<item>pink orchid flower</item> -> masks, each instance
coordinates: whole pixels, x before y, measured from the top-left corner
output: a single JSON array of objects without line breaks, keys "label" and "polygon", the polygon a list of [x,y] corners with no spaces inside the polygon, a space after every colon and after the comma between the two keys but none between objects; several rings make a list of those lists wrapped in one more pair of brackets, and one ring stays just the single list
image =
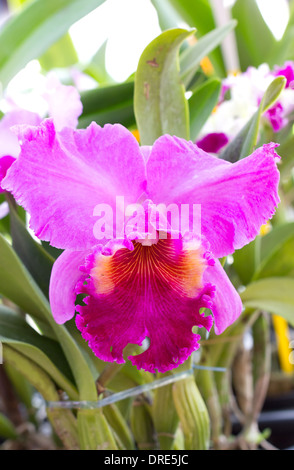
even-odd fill
[{"label": "pink orchid flower", "polygon": [[[50,118],[37,127],[25,126],[20,128],[21,153],[4,180],[3,185],[30,214],[31,227],[39,238],[65,250],[54,264],[50,284],[50,301],[53,315],[57,323],[65,323],[76,314],[76,325],[94,353],[104,361],[124,363],[123,350],[129,344],[142,345],[144,339],[149,338],[149,347],[139,354],[128,357],[133,365],[151,372],[166,372],[184,362],[199,346],[200,335],[192,331],[193,326],[204,327],[209,331],[214,323],[215,333],[220,334],[239,317],[242,310],[241,300],[218,259],[232,253],[255,238],[263,224],[272,216],[279,201],[278,192],[279,173],[276,166],[275,144],[267,144],[246,158],[232,164],[206,153],[191,142],[167,135],[160,137],[152,147],[140,147],[133,134],[119,124],[100,127],[94,122],[86,129],[77,130],[66,128],[57,134]],[[145,218],[140,231],[135,232],[135,225],[130,218],[124,226],[132,228],[116,239],[96,240],[94,226],[97,221],[96,204],[104,204],[117,210],[117,196],[124,198],[126,205],[142,202],[144,210],[137,219]],[[176,238],[171,226],[154,217],[154,207],[160,204],[182,206],[201,204],[201,236],[179,231]],[[146,213],[153,215],[151,223],[156,235],[149,240],[144,226]],[[76,305],[76,296],[81,293],[85,296],[81,305]],[[211,314],[205,315],[201,308],[211,309]],[[113,219],[115,229],[120,214]]]}]

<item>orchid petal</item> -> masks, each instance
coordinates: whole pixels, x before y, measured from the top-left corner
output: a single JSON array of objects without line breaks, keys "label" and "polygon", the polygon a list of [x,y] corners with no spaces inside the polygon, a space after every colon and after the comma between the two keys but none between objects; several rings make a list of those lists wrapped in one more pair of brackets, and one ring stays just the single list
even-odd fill
[{"label": "orchid petal", "polygon": [[204,282],[210,282],[216,288],[214,297],[212,303],[213,304],[211,308],[214,318],[214,327],[216,334],[220,334],[239,317],[242,311],[242,303],[240,297],[223,268],[218,260],[216,260],[215,264],[207,267],[206,271],[204,273]]},{"label": "orchid petal", "polygon": [[83,108],[79,93],[75,87],[62,84],[54,73],[49,73],[47,76],[46,91],[44,97],[48,104],[49,116],[53,119],[56,131],[60,131],[65,127],[69,127],[76,128],[78,124],[78,117],[81,115]]},{"label": "orchid petal", "polygon": [[215,257],[219,258],[232,253],[254,239],[259,232],[260,227],[272,217],[279,202],[278,191],[279,173],[276,167],[275,159],[277,155],[274,150],[277,144],[268,144],[258,149],[251,155],[233,164],[219,159],[204,152],[191,142],[171,136],[163,136],[155,142],[147,164],[147,188],[148,196],[156,203],[201,205],[201,225],[202,233],[209,242],[211,250]]},{"label": "orchid petal", "polygon": [[35,126],[40,124],[41,120],[38,114],[26,110],[20,109],[16,109],[11,111],[7,112],[0,122],[0,157],[9,155],[16,158],[20,152],[20,148],[17,136],[11,131],[11,128],[16,125],[26,124],[27,125],[33,125]]},{"label": "orchid petal", "polygon": [[106,125],[103,129],[94,122],[87,129],[77,130],[66,128],[57,135],[52,120],[47,119],[38,127],[24,127],[19,129],[20,137],[23,141],[21,154],[3,181],[3,188],[11,192],[15,198],[31,215],[30,225],[40,239],[50,241],[53,246],[64,249],[84,250],[98,243],[94,234],[95,217],[94,210],[98,204],[106,204],[115,210],[116,196],[123,196],[126,205],[137,200],[145,188],[145,164],[138,143],[131,133],[121,125]]},{"label": "orchid petal", "polygon": [[75,313],[75,305],[76,297],[75,286],[78,281],[81,278],[82,274],[79,268],[84,262],[87,252],[78,252],[69,250],[65,250],[57,259],[54,264],[52,269],[50,281],[49,296],[52,313],[55,320],[59,325],[71,319]]}]

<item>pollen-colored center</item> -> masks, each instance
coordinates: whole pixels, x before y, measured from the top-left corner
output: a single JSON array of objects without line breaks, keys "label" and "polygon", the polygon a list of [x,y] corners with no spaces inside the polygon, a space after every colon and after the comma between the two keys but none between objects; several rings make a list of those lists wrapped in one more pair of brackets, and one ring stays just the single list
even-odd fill
[{"label": "pollen-colored center", "polygon": [[115,291],[125,287],[127,292],[132,287],[139,296],[147,296],[151,288],[154,296],[154,290],[161,292],[172,289],[175,293],[183,297],[193,298],[198,294],[202,287],[202,276],[206,266],[201,247],[189,249],[185,249],[182,240],[177,240],[168,239],[159,241],[149,247],[138,242],[134,242],[134,250],[131,251],[126,248],[120,249],[111,256],[98,255],[96,259],[95,265],[90,274],[94,282],[96,293],[99,295],[108,295]]}]

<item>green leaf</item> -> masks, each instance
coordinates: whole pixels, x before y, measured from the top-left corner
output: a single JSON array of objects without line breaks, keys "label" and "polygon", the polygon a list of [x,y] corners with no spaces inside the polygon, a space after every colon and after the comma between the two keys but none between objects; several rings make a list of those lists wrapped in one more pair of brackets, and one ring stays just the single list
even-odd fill
[{"label": "green leaf", "polygon": [[107,123],[116,123],[118,122],[127,127],[135,126],[135,119],[133,105],[134,83],[132,81],[121,84],[101,87],[81,93],[81,98],[83,106],[83,113],[79,120],[79,128],[86,128],[93,120],[102,126]]},{"label": "green leaf", "polygon": [[189,137],[189,120],[188,105],[185,96],[185,89],[180,80],[179,73],[178,51],[180,44],[193,32],[178,28],[170,30],[164,32],[152,41],[145,49],[140,58],[135,78],[134,106],[137,125],[140,133],[140,137],[142,145],[152,145],[157,138],[166,133],[188,139]]},{"label": "green leaf", "polygon": [[117,437],[118,435],[120,440],[123,445],[124,449],[129,450],[134,450],[135,446],[134,440],[129,428],[121,413],[118,408],[115,404],[112,404],[104,407],[103,411],[108,423],[114,432]]},{"label": "green leaf", "polygon": [[185,450],[208,450],[210,437],[210,422],[208,412],[204,401],[195,382],[194,377],[191,376],[183,380],[176,382],[172,388],[174,404],[178,414],[185,439]]},{"label": "green leaf", "polygon": [[221,81],[217,79],[211,79],[196,89],[192,96],[188,101],[190,113],[190,134],[191,140],[195,141],[201,129],[212,112],[218,101],[219,94],[221,89]]},{"label": "green leaf", "polygon": [[18,435],[18,434],[12,422],[2,413],[0,413],[0,435],[2,438],[9,439],[17,439]]},{"label": "green leaf", "polygon": [[190,82],[191,78],[195,73],[199,66],[202,59],[205,57],[219,45],[229,32],[235,28],[237,23],[234,20],[221,27],[217,28],[212,31],[208,33],[197,41],[194,45],[185,49],[180,56],[180,63],[181,77],[183,81],[187,87]]},{"label": "green leaf", "polygon": [[271,82],[264,95],[257,112],[254,114],[249,130],[243,143],[240,155],[240,159],[241,158],[245,157],[252,153],[257,143],[258,138],[258,134],[261,116],[265,112],[275,103],[280,94],[284,88],[286,83],[286,78],[279,76]]},{"label": "green leaf", "polygon": [[275,46],[276,40],[264,20],[257,5],[256,0],[237,0],[232,8],[232,16],[239,22],[235,32],[237,41],[240,61],[242,70],[246,70],[248,66],[257,66],[267,61],[268,56]]},{"label": "green leaf", "polygon": [[[59,401],[59,396],[54,384],[44,370],[40,368],[37,364],[22,355],[17,351],[5,344],[4,349],[4,362],[9,364],[16,369],[36,388],[46,401]],[[75,450],[79,448],[78,441],[77,425],[76,420],[71,410],[63,409],[53,409],[47,408],[47,415],[57,434],[64,444],[67,449]]]},{"label": "green leaf", "polygon": [[182,22],[182,18],[172,6],[169,0],[151,0],[151,2],[155,8],[157,12],[160,27],[162,31],[174,28],[178,26]]},{"label": "green leaf", "polygon": [[279,315],[286,319],[290,325],[294,326],[294,279],[285,277],[280,278],[276,277],[274,278],[270,278],[259,280],[248,285],[246,289],[240,294],[245,307],[249,307],[267,311],[271,313]]},{"label": "green leaf", "polygon": [[251,154],[253,151],[257,143],[259,127],[262,114],[272,107],[278,98],[285,86],[287,80],[282,76],[278,76],[269,85],[257,110],[248,122],[241,130],[233,140],[229,143],[221,154],[220,158],[231,162],[235,162]]},{"label": "green leaf", "polygon": [[254,274],[255,269],[256,265],[256,240],[253,240],[252,242],[246,245],[241,249],[235,251],[233,255],[234,259],[234,268],[237,273],[242,284],[247,285],[251,280]]},{"label": "green leaf", "polygon": [[55,260],[61,255],[64,250],[56,248],[52,246],[51,246],[49,242],[46,242],[42,240],[41,243],[43,247],[49,255],[51,257]]},{"label": "green leaf", "polygon": [[16,11],[19,9],[23,8],[24,5],[29,3],[30,2],[34,1],[32,0],[7,0],[7,4],[8,4],[10,10],[13,11],[15,10]]},{"label": "green leaf", "polygon": [[110,428],[103,414],[101,409],[89,410],[91,409],[83,409],[78,412],[78,427],[79,435],[81,446],[81,450],[117,450],[116,444]]},{"label": "green leaf", "polygon": [[63,36],[44,53],[39,59],[40,64],[45,71],[49,71],[53,68],[59,68],[72,66],[78,62],[78,56],[72,41],[71,37],[68,33]]},{"label": "green leaf", "polygon": [[48,373],[54,381],[74,399],[78,399],[78,394],[72,383],[73,379],[72,374],[62,350],[59,344],[55,341],[49,339],[40,335],[36,332],[26,323],[24,319],[18,316],[12,311],[6,307],[0,306],[0,341],[4,344],[8,344],[20,353],[34,361]]},{"label": "green leaf", "polygon": [[270,232],[263,236],[261,242],[261,260],[265,259],[269,256],[271,256],[272,252],[276,250],[277,247],[282,245],[287,239],[294,236],[294,222],[286,223],[272,228]]},{"label": "green leaf", "polygon": [[279,170],[282,176],[288,177],[290,174],[290,172],[294,165],[294,135],[292,134],[287,140],[283,141],[276,151],[281,156],[281,160],[279,166]]},{"label": "green leaf", "polygon": [[286,276],[290,277],[294,276],[294,223],[277,226],[269,234],[262,238],[261,243],[261,255],[262,257],[261,262],[254,275],[253,280],[268,277]]},{"label": "green leaf", "polygon": [[31,236],[26,227],[11,204],[10,205],[10,219],[12,243],[14,249],[25,266],[38,284],[44,294],[48,297],[49,293],[49,284],[54,258],[48,254],[41,244],[37,243]]},{"label": "green leaf", "polygon": [[[211,5],[209,0],[198,0],[194,2],[190,0],[170,0],[171,4],[182,17],[185,22],[191,27],[195,27],[197,30],[197,36],[202,37],[216,28],[216,25]],[[209,56],[212,62],[218,76],[225,77],[226,73],[221,49],[219,47],[211,51],[210,56]]]},{"label": "green leaf", "polygon": [[2,27],[0,34],[0,75],[2,84],[4,88],[17,72],[18,72],[31,60],[40,57],[52,45],[64,35],[72,24],[102,4],[105,0],[36,0],[27,6],[18,14],[17,14]]},{"label": "green leaf", "polygon": [[294,60],[294,55],[293,51],[294,47],[294,15],[292,15],[287,27],[281,40],[277,42],[275,46],[269,55],[267,59],[267,63],[269,64],[270,68],[274,67],[276,65],[283,65],[286,60]]},{"label": "green leaf", "polygon": [[0,234],[0,263],[1,267],[0,274],[0,293],[11,300],[25,311],[33,316],[42,320],[46,320],[54,332],[62,348],[73,373],[80,395],[85,400],[97,400],[97,394],[92,374],[82,354],[77,345],[64,326],[57,324],[53,318],[48,301],[24,266],[22,264],[14,251],[7,241]]},{"label": "green leaf", "polygon": [[113,80],[108,73],[105,66],[106,58],[106,49],[108,40],[106,40],[101,46],[91,60],[90,64],[85,68],[84,72],[93,77],[98,83],[103,84],[111,83]]},{"label": "green leaf", "polygon": [[13,367],[6,363],[4,364],[5,372],[15,391],[18,397],[22,404],[26,407],[29,414],[33,414],[32,411],[33,408],[32,403],[32,397],[34,392],[33,388],[29,382],[24,378],[22,374]]},{"label": "green leaf", "polygon": [[0,236],[0,263],[1,267],[0,274],[0,293],[9,299],[26,312],[37,318],[44,318],[40,304],[40,292],[38,287],[33,279],[19,259],[11,246],[1,234]]}]

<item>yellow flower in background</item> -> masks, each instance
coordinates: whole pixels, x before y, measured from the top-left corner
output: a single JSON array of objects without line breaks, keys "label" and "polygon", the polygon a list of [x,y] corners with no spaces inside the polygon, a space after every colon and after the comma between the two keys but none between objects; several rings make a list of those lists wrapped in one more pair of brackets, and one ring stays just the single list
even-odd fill
[{"label": "yellow flower in background", "polygon": [[135,129],[131,130],[131,132],[134,136],[139,144],[140,142],[140,134],[138,130],[139,129]]}]

